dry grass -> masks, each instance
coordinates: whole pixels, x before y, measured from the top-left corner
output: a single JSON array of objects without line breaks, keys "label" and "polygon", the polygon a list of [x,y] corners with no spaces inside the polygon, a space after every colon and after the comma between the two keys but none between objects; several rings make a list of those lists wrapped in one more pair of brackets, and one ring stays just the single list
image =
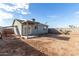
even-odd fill
[{"label": "dry grass", "polygon": [[0,55],[31,55],[29,56],[33,55],[37,56],[37,55],[41,56],[40,55],[55,56],[53,55],[57,56],[58,54],[58,56],[63,55],[63,56],[68,55],[66,56],[71,55],[79,55],[79,35],[55,35],[49,34],[47,35],[43,35],[40,37],[33,38],[29,39],[25,39],[18,37],[13,36],[15,37],[9,37],[8,39],[8,36],[5,40],[5,38],[2,40],[0,40]]},{"label": "dry grass", "polygon": [[5,55],[10,56],[30,56],[28,55],[32,56],[30,55],[34,56],[33,55],[35,56],[40,55],[38,56],[42,55],[46,55],[42,53],[31,46],[26,43],[25,43],[21,40],[20,39],[22,38],[17,37],[13,36],[15,37],[4,37],[2,41],[0,38],[0,55],[3,56],[7,56]]},{"label": "dry grass", "polygon": [[34,38],[30,40],[31,39],[27,40],[24,40],[24,42],[25,42],[33,47],[38,50],[47,55],[51,55],[49,56],[56,55],[79,55],[79,35],[48,35],[48,37],[44,37]]}]

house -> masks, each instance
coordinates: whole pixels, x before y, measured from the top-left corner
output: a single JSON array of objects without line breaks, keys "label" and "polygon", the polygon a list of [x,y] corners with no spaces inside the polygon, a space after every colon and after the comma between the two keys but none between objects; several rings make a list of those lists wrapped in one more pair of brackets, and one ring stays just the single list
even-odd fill
[{"label": "house", "polygon": [[35,19],[32,19],[32,21],[30,20],[26,20],[28,21],[23,20],[15,19],[13,22],[12,26],[14,26],[14,32],[18,35],[24,36],[31,35],[36,35],[48,33],[48,25],[43,24],[39,22],[36,22]]}]

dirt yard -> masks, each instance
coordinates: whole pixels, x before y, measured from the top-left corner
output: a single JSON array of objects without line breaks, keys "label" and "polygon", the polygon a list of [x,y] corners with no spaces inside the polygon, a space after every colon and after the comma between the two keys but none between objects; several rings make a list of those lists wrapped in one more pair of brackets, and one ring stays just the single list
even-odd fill
[{"label": "dirt yard", "polygon": [[27,39],[20,38],[15,36],[13,37],[2,38],[4,39],[2,41],[0,38],[0,55],[5,56],[3,55],[15,56],[19,55],[19,56],[23,55],[24,56],[66,56],[75,55],[79,55],[79,35],[61,35],[50,34],[46,35],[43,35],[39,37]]}]

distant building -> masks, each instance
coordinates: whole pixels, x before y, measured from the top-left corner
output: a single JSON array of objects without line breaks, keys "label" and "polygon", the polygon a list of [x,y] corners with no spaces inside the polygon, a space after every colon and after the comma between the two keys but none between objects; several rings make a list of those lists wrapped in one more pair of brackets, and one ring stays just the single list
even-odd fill
[{"label": "distant building", "polygon": [[3,28],[3,27],[0,26],[0,32],[2,32]]},{"label": "distant building", "polygon": [[28,20],[26,21],[17,19],[16,18],[13,22],[12,26],[14,26],[14,32],[18,35],[24,36],[31,35],[35,35],[48,33],[48,25],[43,24],[39,22],[36,22],[34,18],[33,21]]}]

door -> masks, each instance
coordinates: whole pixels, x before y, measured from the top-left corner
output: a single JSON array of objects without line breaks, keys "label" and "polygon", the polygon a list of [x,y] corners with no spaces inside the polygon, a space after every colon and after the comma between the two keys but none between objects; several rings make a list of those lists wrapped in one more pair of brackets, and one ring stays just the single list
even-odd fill
[{"label": "door", "polygon": [[28,34],[31,34],[31,29],[32,29],[30,25],[28,28]]},{"label": "door", "polygon": [[23,25],[23,35],[25,36],[31,34],[31,26],[28,26],[28,27],[25,25]]}]

